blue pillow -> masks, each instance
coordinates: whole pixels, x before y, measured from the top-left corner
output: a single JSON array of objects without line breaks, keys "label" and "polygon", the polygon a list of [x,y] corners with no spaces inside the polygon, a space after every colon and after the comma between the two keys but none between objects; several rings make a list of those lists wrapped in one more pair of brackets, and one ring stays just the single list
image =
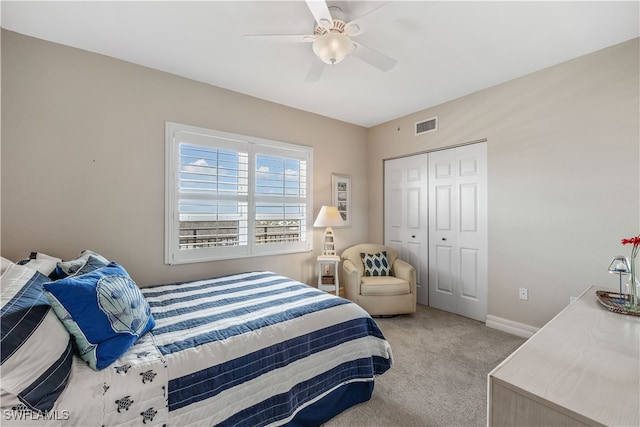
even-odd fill
[{"label": "blue pillow", "polygon": [[66,277],[57,281],[44,284],[45,293],[57,315],[74,338],[80,356],[92,369],[101,370],[108,366],[125,353],[137,339],[155,326],[155,322],[151,314],[150,307],[137,286],[122,266],[112,261],[106,266],[82,275]]},{"label": "blue pillow", "polygon": [[43,284],[49,280],[45,275],[31,268],[12,263],[0,277],[1,322],[1,352],[2,390],[9,392],[30,409],[37,412],[50,411],[65,388],[70,375],[73,357],[71,337],[54,313],[44,293]]},{"label": "blue pillow", "polygon": [[382,252],[374,254],[369,254],[361,253],[361,258],[364,265],[365,276],[390,276],[390,267],[388,263],[387,255],[386,251],[382,251]]}]

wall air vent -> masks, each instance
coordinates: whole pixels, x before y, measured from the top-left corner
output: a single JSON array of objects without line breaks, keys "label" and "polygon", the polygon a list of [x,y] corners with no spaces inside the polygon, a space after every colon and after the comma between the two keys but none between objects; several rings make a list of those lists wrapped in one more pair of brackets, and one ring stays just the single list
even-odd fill
[{"label": "wall air vent", "polygon": [[437,116],[415,123],[415,136],[425,133],[435,131],[438,129],[437,124],[437,120],[438,120]]}]

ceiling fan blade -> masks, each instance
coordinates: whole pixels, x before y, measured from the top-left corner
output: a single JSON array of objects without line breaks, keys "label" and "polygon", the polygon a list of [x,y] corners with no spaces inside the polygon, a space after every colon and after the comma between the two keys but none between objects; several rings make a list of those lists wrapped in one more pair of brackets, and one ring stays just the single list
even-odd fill
[{"label": "ceiling fan blade", "polygon": [[304,81],[307,83],[317,82],[320,78],[323,72],[325,67],[325,63],[323,61],[316,57],[312,63],[310,68]]},{"label": "ceiling fan blade", "polygon": [[356,41],[353,41],[356,47],[352,54],[359,59],[385,72],[390,70],[396,65],[397,61],[360,43]]},{"label": "ceiling fan blade", "polygon": [[391,8],[384,9],[394,0],[383,3],[383,4],[356,18],[345,24],[345,33],[350,36],[361,34],[373,28],[379,27],[390,21],[397,19],[389,13]]},{"label": "ceiling fan blade", "polygon": [[306,0],[306,3],[315,20],[320,27],[324,28],[328,31],[331,27],[333,22],[328,6],[324,0]]},{"label": "ceiling fan blade", "polygon": [[316,36],[310,35],[292,35],[270,34],[261,34],[257,35],[245,35],[244,37],[250,40],[255,41],[269,43],[300,43],[313,42]]}]

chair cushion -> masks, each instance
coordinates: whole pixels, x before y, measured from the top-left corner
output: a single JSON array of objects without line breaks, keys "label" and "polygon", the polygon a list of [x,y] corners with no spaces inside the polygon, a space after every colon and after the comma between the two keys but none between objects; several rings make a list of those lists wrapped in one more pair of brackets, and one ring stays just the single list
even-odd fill
[{"label": "chair cushion", "polygon": [[391,276],[369,276],[367,277],[362,277],[361,290],[361,295],[374,296],[388,296],[410,294],[410,284],[405,280]]}]

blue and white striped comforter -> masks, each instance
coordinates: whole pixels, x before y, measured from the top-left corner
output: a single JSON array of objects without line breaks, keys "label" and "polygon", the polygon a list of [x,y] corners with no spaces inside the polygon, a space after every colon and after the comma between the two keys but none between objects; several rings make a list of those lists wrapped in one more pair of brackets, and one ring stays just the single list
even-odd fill
[{"label": "blue and white striped comforter", "polygon": [[370,382],[391,367],[391,349],[375,323],[365,311],[355,304],[288,278],[269,272],[251,272],[192,282],[143,288],[142,292],[151,306],[156,325],[152,332],[156,346],[165,359],[168,370],[169,425],[279,425],[291,420],[299,410],[313,404],[341,386],[356,382]]}]

